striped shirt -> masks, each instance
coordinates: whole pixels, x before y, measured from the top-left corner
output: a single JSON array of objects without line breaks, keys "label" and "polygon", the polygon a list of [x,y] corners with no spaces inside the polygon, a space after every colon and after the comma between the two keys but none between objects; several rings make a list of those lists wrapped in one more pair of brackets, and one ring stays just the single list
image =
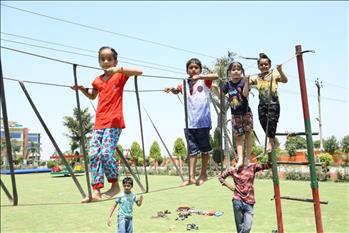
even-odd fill
[{"label": "striped shirt", "polygon": [[235,186],[235,190],[233,194],[233,200],[241,200],[249,204],[254,204],[255,202],[254,187],[254,183],[255,173],[259,171],[264,170],[271,168],[271,164],[269,162],[268,164],[250,163],[249,165],[238,170],[234,167],[230,167],[220,174],[218,178],[222,185],[224,183],[226,178],[229,176],[233,177],[234,182]]}]

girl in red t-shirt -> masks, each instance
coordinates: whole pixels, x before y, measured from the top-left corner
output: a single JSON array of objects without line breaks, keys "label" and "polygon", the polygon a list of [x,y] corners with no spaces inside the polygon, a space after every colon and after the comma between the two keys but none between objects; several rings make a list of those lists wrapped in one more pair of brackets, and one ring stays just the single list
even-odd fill
[{"label": "girl in red t-shirt", "polygon": [[[93,134],[90,144],[90,151],[89,155],[92,180],[91,183],[94,190],[92,197],[92,201],[98,201],[102,199],[109,199],[116,195],[120,190],[118,182],[118,166],[114,155],[118,140],[122,130],[125,126],[122,107],[122,93],[129,76],[141,75],[142,71],[134,68],[116,67],[118,62],[117,58],[118,54],[112,47],[102,47],[99,51],[99,65],[105,72],[101,75],[96,77],[92,84],[92,88],[86,88],[83,86],[74,86],[73,89],[79,89],[84,95],[90,99],[94,99],[99,95]],[[104,186],[104,174],[107,178],[108,182],[112,184],[108,191],[101,193],[101,190]],[[90,201],[88,197],[81,201],[85,203]]]}]

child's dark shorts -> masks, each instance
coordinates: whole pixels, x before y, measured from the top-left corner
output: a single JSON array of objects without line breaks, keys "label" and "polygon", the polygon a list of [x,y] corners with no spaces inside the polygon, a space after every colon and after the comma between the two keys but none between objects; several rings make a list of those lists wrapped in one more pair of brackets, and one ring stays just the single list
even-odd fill
[{"label": "child's dark shorts", "polygon": [[194,156],[200,153],[207,153],[212,151],[212,148],[209,141],[209,134],[210,128],[199,128],[197,129],[188,129],[188,132],[185,128],[184,130],[185,134],[188,144],[189,156]]},{"label": "child's dark shorts", "polygon": [[243,135],[247,132],[253,132],[253,117],[252,112],[246,112],[245,114],[237,115],[232,115],[232,123],[233,135],[235,136],[239,136]]},{"label": "child's dark shorts", "polygon": [[[259,104],[258,107],[259,120],[262,127],[267,136],[271,138],[275,138],[275,135],[280,114],[280,105],[278,104],[270,104],[268,109],[268,104]],[[267,125],[268,127],[268,132],[265,131],[267,130]]]}]

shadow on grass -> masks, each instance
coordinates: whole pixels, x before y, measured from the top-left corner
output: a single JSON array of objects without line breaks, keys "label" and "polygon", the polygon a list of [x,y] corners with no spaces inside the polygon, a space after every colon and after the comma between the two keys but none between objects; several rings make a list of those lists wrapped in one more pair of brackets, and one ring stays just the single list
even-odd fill
[{"label": "shadow on grass", "polygon": [[[72,176],[68,175],[62,175],[58,176],[59,175],[55,176],[51,176],[51,178],[69,178]],[[84,174],[78,174],[80,175],[76,174],[74,175],[77,176],[84,176]]]},{"label": "shadow on grass", "polygon": [[[19,207],[24,206],[22,207],[27,206],[49,206],[53,205],[51,206],[58,205],[80,205],[84,204],[79,202],[78,203],[74,203],[70,202],[72,203],[44,203],[28,204],[18,204],[17,206]],[[14,206],[10,204],[5,204],[7,205],[0,205],[0,207],[14,207]]]}]

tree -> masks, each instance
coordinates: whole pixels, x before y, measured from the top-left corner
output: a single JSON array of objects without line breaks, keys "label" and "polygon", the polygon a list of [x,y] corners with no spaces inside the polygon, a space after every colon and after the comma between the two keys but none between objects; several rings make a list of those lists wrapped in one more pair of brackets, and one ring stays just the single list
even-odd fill
[{"label": "tree", "polygon": [[303,137],[296,135],[298,136],[295,136],[287,137],[287,140],[285,145],[286,149],[288,152],[290,156],[292,156],[296,154],[296,150],[299,149],[305,149],[307,146],[306,141]]},{"label": "tree", "polygon": [[[220,96],[214,90],[211,94],[211,100],[215,110],[217,114],[217,127],[214,132],[213,143],[214,141],[213,152],[213,158],[215,162],[219,163],[223,161],[224,152],[220,150],[221,130],[223,126],[223,142],[224,150],[226,154],[231,153],[235,154],[234,151],[231,147],[233,144],[230,139],[228,131],[226,126],[229,121],[227,121],[227,112],[231,106],[225,103],[226,96],[223,100],[223,102],[221,105]],[[203,73],[217,73],[219,77],[218,79],[214,81],[214,85],[220,88],[222,87],[228,78],[227,75],[227,68],[230,63],[235,59],[236,54],[228,51],[228,56],[224,56],[220,58],[217,58],[215,63],[212,69],[206,66],[203,67]],[[221,121],[220,114],[222,110],[222,119]]]},{"label": "tree", "polygon": [[41,150],[40,144],[39,144],[35,142],[31,141],[28,147],[28,153],[30,153],[32,158],[32,166],[34,166],[35,157],[36,159],[37,157],[37,163],[39,166],[40,162],[40,153],[42,149]]},{"label": "tree", "polygon": [[[115,155],[115,157],[117,161],[121,161],[119,153],[118,153],[116,149],[114,153]],[[117,148],[119,149],[123,156],[124,154],[123,148],[121,144],[117,144]],[[126,157],[125,159],[127,159]]]},{"label": "tree", "polygon": [[150,160],[154,162],[155,166],[155,169],[157,169],[157,165],[161,163],[163,159],[161,155],[161,151],[159,145],[157,141],[153,141],[153,142],[150,148],[149,155]]},{"label": "tree", "polygon": [[320,140],[315,140],[313,143],[314,148],[315,148],[319,149],[320,147]]},{"label": "tree", "polygon": [[324,147],[325,151],[333,155],[335,152],[337,148],[338,150],[338,143],[335,137],[336,136],[332,136],[327,139],[326,139],[324,143]]},{"label": "tree", "polygon": [[184,159],[186,157],[187,153],[186,147],[184,141],[181,137],[178,137],[175,141],[173,149],[173,155],[180,159]]},{"label": "tree", "polygon": [[220,164],[223,160],[224,155],[222,150],[220,149],[220,145],[221,137],[220,128],[219,130],[218,126],[214,132],[213,138],[211,138],[212,144],[212,152],[213,160],[218,164]]},{"label": "tree", "polygon": [[19,160],[17,161],[22,160],[23,160],[23,156],[19,156],[17,159],[17,155],[16,153],[21,151],[21,143],[15,139],[11,139],[10,142],[11,140],[11,146],[13,158],[14,161]]},{"label": "tree", "polygon": [[131,146],[131,152],[135,158],[136,160],[136,165],[139,166],[143,165],[144,161],[143,160],[143,152],[141,148],[141,147],[138,142],[134,141]]},{"label": "tree", "polygon": [[80,152],[82,152],[82,148],[80,144],[81,137],[84,137],[85,147],[88,154],[88,144],[89,146],[88,134],[92,133],[93,129],[92,116],[88,111],[88,108],[83,109],[81,112],[82,130],[82,134],[84,135],[80,135],[80,126],[78,118],[79,109],[75,107],[73,110],[73,116],[64,116],[63,118],[64,120],[62,124],[68,128],[69,133],[65,135],[70,138],[70,145],[71,153],[73,154],[76,149],[80,147]]},{"label": "tree", "polygon": [[349,135],[348,135],[344,137],[343,138],[341,142],[342,151],[345,153],[348,153],[349,151]]},{"label": "tree", "polygon": [[5,137],[1,137],[1,150],[0,148],[1,152],[0,156],[1,158],[1,165],[3,162],[5,166],[8,166],[8,157],[6,143]]}]

